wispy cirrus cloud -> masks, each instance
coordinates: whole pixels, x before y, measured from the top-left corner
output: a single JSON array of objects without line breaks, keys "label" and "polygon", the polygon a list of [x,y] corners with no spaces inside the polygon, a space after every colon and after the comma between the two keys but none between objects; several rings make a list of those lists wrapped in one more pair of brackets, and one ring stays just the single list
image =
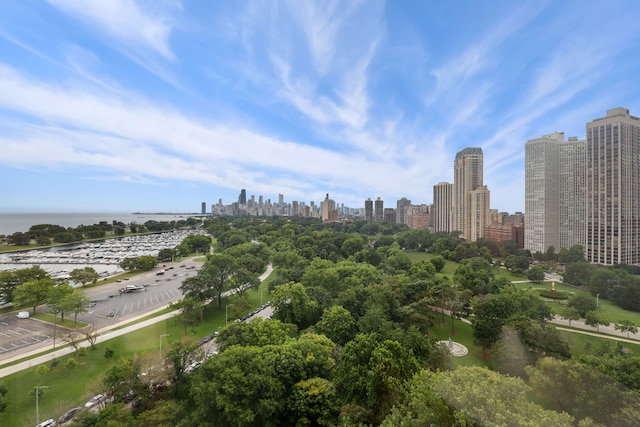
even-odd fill
[{"label": "wispy cirrus cloud", "polygon": [[[176,179],[239,187],[248,182],[261,183],[260,187],[273,193],[286,190],[291,194],[304,194],[312,182],[327,182],[326,171],[332,169],[332,180],[367,187],[381,188],[389,185],[383,177],[366,178],[365,171],[383,167],[382,161],[373,161],[363,156],[348,155],[295,142],[272,138],[247,129],[231,127],[216,122],[208,123],[190,118],[170,109],[162,109],[134,96],[124,99],[113,94],[85,88],[72,86],[60,88],[34,81],[6,67],[0,67],[0,107],[38,120],[33,126],[12,127],[0,121],[0,130],[12,136],[1,140],[9,155],[2,157],[1,163],[19,165],[37,164],[50,167],[81,164],[112,172],[117,176],[137,176],[141,179]],[[219,167],[211,168],[212,163]]]},{"label": "wispy cirrus cloud", "polygon": [[170,47],[169,40],[173,25],[168,15],[150,14],[149,10],[158,10],[158,8],[148,8],[144,11],[136,1],[132,0],[87,1],[81,0],[47,0],[51,5],[82,21],[90,28],[99,30],[121,44],[133,45],[153,50],[167,59],[173,59],[174,55]]}]

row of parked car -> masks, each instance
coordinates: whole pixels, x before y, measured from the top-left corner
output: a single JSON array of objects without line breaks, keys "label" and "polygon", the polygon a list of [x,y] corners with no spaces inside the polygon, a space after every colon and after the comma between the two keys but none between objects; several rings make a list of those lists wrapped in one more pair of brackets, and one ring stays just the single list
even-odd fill
[{"label": "row of parked car", "polygon": [[48,419],[44,421],[39,423],[36,427],[55,427],[63,424],[73,419],[78,413],[84,409],[89,409],[98,405],[102,403],[109,403],[111,397],[104,393],[102,393],[95,396],[85,403],[84,407],[75,407],[68,410],[56,420],[52,419]]},{"label": "row of parked car", "polygon": [[235,320],[235,322],[243,322],[254,316],[261,311],[267,308],[270,304],[270,302],[267,302],[267,303],[257,308],[251,312],[245,315],[240,318]]}]

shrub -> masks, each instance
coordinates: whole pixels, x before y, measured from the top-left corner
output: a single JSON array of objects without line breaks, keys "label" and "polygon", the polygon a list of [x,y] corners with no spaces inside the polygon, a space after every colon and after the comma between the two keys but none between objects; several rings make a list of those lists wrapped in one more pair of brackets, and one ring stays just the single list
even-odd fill
[{"label": "shrub", "polygon": [[565,292],[561,291],[557,291],[553,293],[549,290],[539,290],[539,295],[545,298],[547,298],[557,300],[566,300],[569,298],[569,294]]}]

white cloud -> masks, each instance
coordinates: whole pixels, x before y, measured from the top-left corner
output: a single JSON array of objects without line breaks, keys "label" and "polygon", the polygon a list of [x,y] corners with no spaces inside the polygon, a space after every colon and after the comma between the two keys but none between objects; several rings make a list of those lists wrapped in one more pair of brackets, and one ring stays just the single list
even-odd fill
[{"label": "white cloud", "polygon": [[205,123],[168,109],[159,109],[133,95],[127,99],[85,88],[52,86],[33,81],[7,67],[0,67],[0,107],[47,124],[14,127],[0,121],[4,136],[1,143],[7,153],[0,161],[8,165],[37,165],[52,167],[59,165],[85,165],[119,176],[135,176],[146,179],[176,179],[208,183],[235,189],[248,182],[259,183],[273,193],[285,191],[289,194],[304,193],[314,182],[318,185],[328,182],[335,186],[345,185],[363,188],[390,189],[396,190],[399,184],[368,173],[373,170],[385,170],[385,175],[404,172],[388,162],[368,160],[365,154],[344,154],[290,141],[279,140],[250,130],[216,123]]},{"label": "white cloud", "polygon": [[149,14],[148,10],[159,10],[150,4],[143,10],[137,2],[133,0],[88,1],[82,0],[47,0],[51,5],[83,21],[90,28],[96,28],[123,44],[133,44],[151,49],[168,59],[172,59],[174,55],[171,50],[169,40],[173,25],[167,16]]}]

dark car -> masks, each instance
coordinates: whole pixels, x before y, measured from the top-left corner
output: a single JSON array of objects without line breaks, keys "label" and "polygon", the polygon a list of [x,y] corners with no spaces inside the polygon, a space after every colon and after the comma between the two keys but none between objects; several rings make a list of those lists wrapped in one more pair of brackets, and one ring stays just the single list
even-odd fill
[{"label": "dark car", "polygon": [[72,419],[76,414],[82,410],[82,408],[80,407],[77,407],[70,409],[63,414],[58,420],[58,423],[61,424],[66,422]]}]

